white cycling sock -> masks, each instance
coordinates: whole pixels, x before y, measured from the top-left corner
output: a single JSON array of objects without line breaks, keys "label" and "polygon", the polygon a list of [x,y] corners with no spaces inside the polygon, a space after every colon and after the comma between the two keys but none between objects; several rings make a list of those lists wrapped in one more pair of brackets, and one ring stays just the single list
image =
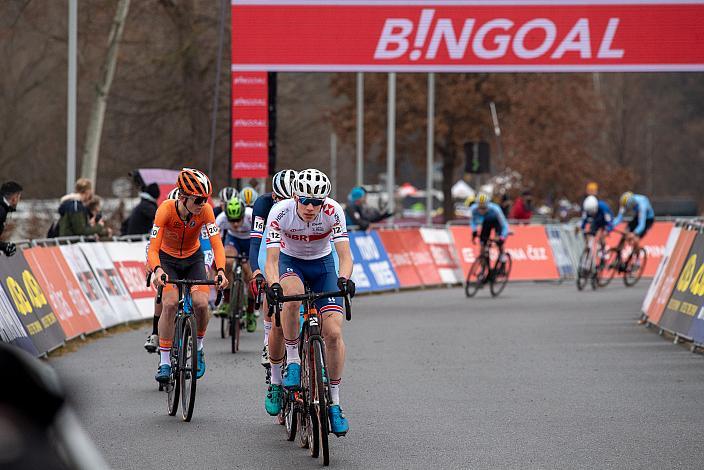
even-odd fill
[{"label": "white cycling sock", "polygon": [[160,366],[163,365],[169,365],[171,364],[170,357],[170,348],[165,348],[159,347],[160,353]]},{"label": "white cycling sock", "polygon": [[198,351],[203,350],[204,337],[202,336],[197,336],[197,349]]},{"label": "white cycling sock", "polygon": [[276,385],[281,385],[282,383],[282,364],[280,363],[278,364],[271,364],[271,384]]},{"label": "white cycling sock", "polygon": [[264,320],[264,346],[268,345],[268,340],[272,327],[272,323],[273,322]]},{"label": "white cycling sock", "polygon": [[339,386],[340,388],[341,379],[337,380],[330,380],[330,385],[329,387],[331,399],[333,405],[339,405],[340,400],[339,399]]},{"label": "white cycling sock", "polygon": [[294,364],[300,364],[300,358],[298,348],[298,339],[293,340],[285,340],[286,345],[287,363],[288,364],[296,363]]}]

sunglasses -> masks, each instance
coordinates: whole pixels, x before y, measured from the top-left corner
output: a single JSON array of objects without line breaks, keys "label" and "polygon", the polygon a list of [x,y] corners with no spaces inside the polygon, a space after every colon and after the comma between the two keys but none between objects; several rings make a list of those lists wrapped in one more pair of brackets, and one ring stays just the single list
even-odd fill
[{"label": "sunglasses", "polygon": [[299,201],[302,205],[306,206],[310,204],[314,206],[315,207],[322,206],[324,202],[324,199],[319,199],[307,197],[299,197]]},{"label": "sunglasses", "polygon": [[202,205],[206,203],[208,198],[206,197],[192,197],[191,199],[195,205]]}]

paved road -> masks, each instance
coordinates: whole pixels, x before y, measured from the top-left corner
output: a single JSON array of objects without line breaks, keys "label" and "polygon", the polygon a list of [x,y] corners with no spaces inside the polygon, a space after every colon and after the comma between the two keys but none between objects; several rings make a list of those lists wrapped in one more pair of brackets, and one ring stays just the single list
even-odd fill
[{"label": "paved road", "polygon": [[[635,324],[646,283],[630,290],[616,285],[603,291],[578,293],[573,285],[525,284],[509,286],[502,298],[490,299],[486,291],[467,301],[460,289],[424,291],[356,298],[353,322],[345,326],[349,356],[341,394],[352,428],[347,437],[330,441],[333,468],[636,468],[699,467],[704,458],[700,432],[704,417],[704,359]],[[189,424],[165,414],[165,394],[157,392],[153,377],[157,358],[141,349],[148,328],[100,339],[51,362],[72,388],[85,425],[110,463],[119,469],[172,468],[318,468],[320,463],[284,439],[284,430],[265,414],[263,370],[259,365],[260,333],[244,336],[243,354],[232,356],[213,322],[206,341],[208,372],[199,385],[194,420]]]}]

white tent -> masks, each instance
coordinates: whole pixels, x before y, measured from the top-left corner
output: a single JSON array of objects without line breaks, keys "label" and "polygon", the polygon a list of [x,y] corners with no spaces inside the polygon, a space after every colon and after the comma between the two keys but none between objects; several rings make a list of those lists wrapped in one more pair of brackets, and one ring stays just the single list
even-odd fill
[{"label": "white tent", "polygon": [[451,190],[451,194],[454,199],[465,199],[468,197],[475,195],[475,190],[467,184],[464,180],[461,179],[452,186]]}]

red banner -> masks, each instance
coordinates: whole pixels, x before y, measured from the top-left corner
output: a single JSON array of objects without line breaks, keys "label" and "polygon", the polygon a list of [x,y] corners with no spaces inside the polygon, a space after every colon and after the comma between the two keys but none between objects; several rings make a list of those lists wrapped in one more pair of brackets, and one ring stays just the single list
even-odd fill
[{"label": "red banner", "polygon": [[401,241],[416,269],[423,285],[436,285],[443,284],[444,282],[436,267],[430,250],[424,241],[421,234],[420,229],[401,229],[394,232]]},{"label": "red banner", "polygon": [[267,72],[241,72],[233,67],[232,78],[232,153],[231,158],[232,178],[266,178],[268,174],[268,80]]},{"label": "red banner", "polygon": [[[665,248],[669,234],[674,225],[672,222],[655,222],[644,238],[639,244],[647,251],[647,260],[645,269],[643,275],[645,277],[651,277],[655,276],[658,266],[664,256]],[[611,233],[607,239],[608,246],[616,246],[620,240],[621,234],[615,233]],[[623,223],[616,228],[620,231],[624,231],[627,225]],[[628,247],[626,252],[630,252]]]},{"label": "red banner", "polygon": [[[543,225],[512,225],[511,230],[514,234],[508,237],[505,247],[512,259],[512,268],[509,280],[559,280],[559,274],[554,260],[552,250]],[[471,265],[479,254],[479,244],[473,244],[471,240],[471,229],[467,226],[452,226],[451,230],[463,272],[465,276]]]},{"label": "red banner", "polygon": [[450,0],[439,1],[345,0],[340,1],[302,0],[232,0],[232,70],[329,71],[630,71],[704,71],[704,2],[687,0],[679,3],[642,0],[623,0],[615,4],[601,0],[585,1],[566,0],[553,2],[541,1],[509,2],[500,0],[472,1]]},{"label": "red banner", "polygon": [[81,334],[95,331],[101,329],[102,327],[85,297],[63,256],[61,250],[57,247],[35,247],[22,251],[37,280],[46,294],[48,300],[57,316],[67,338],[72,338]]},{"label": "red banner", "polygon": [[423,284],[415,267],[412,260],[411,255],[407,252],[402,240],[410,230],[405,229],[399,230],[378,230],[377,232],[398,278],[401,287],[415,287]]}]

